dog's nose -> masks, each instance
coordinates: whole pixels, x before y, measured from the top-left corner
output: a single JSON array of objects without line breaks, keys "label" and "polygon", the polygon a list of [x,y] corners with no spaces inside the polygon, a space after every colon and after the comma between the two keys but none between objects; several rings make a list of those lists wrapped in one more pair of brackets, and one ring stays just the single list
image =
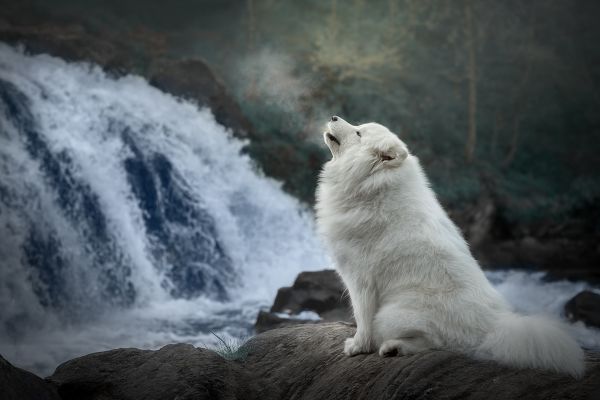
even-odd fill
[{"label": "dog's nose", "polygon": [[332,116],[331,120],[335,122],[336,121],[338,120],[338,117],[336,116]]}]

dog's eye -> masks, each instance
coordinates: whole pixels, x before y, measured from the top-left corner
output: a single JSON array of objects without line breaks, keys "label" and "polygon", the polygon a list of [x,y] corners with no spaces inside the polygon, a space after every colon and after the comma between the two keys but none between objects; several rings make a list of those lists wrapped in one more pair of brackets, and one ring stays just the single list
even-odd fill
[{"label": "dog's eye", "polygon": [[356,134],[360,137],[361,137],[361,133],[358,131],[356,131]]}]

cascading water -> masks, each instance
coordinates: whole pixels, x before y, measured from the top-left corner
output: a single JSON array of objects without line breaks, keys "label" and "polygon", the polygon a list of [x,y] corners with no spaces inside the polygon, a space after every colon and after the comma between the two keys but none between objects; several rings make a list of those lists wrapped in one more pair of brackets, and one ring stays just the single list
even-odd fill
[{"label": "cascading water", "polygon": [[289,285],[299,271],[327,266],[327,261],[314,234],[312,215],[275,182],[256,171],[248,157],[241,154],[243,144],[215,122],[210,112],[162,93],[138,77],[108,78],[99,68],[83,64],[70,64],[48,56],[30,57],[3,45],[0,49],[0,296],[0,353],[29,369],[47,372],[59,362],[79,354],[110,347],[128,345],[149,347],[174,341],[191,341],[199,345],[210,331],[237,336],[247,334],[259,307],[267,304],[280,286]]},{"label": "cascading water", "polygon": [[[290,284],[298,272],[328,266],[328,261],[314,233],[312,214],[280,188],[278,183],[256,172],[250,159],[241,153],[243,144],[215,122],[211,112],[158,91],[139,77],[108,78],[97,66],[72,64],[47,56],[29,56],[0,43],[0,353],[16,365],[47,375],[61,362],[86,353],[118,347],[155,348],[171,342],[186,342],[201,346],[215,342],[211,331],[226,337],[248,336],[259,308],[269,305],[278,288]],[[539,275],[506,271],[487,273],[494,284],[518,310],[532,313],[547,312],[558,314],[565,301],[588,285],[564,282],[544,283]],[[600,332],[578,325],[573,328],[582,345],[600,348]]]}]

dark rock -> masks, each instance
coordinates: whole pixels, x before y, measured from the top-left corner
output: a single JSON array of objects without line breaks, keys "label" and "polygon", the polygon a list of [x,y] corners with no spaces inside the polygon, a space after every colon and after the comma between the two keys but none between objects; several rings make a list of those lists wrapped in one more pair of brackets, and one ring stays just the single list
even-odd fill
[{"label": "dark rock", "polygon": [[594,283],[600,283],[600,268],[590,268],[590,265],[600,265],[600,253],[596,247],[591,246],[588,242],[575,239],[557,238],[549,238],[539,239],[532,237],[525,237],[520,239],[489,241],[480,246],[473,249],[474,254],[484,267],[501,268],[521,268],[546,272],[549,278],[556,279],[583,280]]},{"label": "dark rock", "polygon": [[152,63],[148,74],[150,83],[155,87],[179,97],[194,101],[201,105],[209,107],[213,113],[217,122],[232,129],[239,136],[244,136],[252,129],[250,123],[243,115],[238,105],[227,93],[223,84],[212,72],[205,63],[199,60],[189,59],[180,61],[166,60]]},{"label": "dark rock", "polygon": [[[50,19],[46,16],[37,16],[40,19],[26,20],[21,16],[15,16],[13,21],[5,20],[0,23],[0,41],[23,45],[27,51],[35,54],[46,53],[71,61],[83,61],[98,64],[111,73],[117,75],[132,73],[144,76],[154,86],[172,95],[190,100],[201,106],[210,108],[217,122],[233,130],[234,135],[245,138],[254,130],[250,123],[243,115],[239,106],[228,93],[222,83],[204,62],[198,59],[175,60],[164,57],[159,48],[147,47],[152,45],[160,47],[161,37],[151,41],[146,39],[157,33],[143,31],[146,41],[134,35],[127,41],[111,36],[105,32],[101,34],[90,29],[80,22],[65,20]],[[145,45],[145,52],[140,53],[136,45]]]},{"label": "dark rock", "polygon": [[65,363],[48,379],[56,385],[63,400],[198,399],[419,399],[596,399],[600,393],[600,353],[586,353],[586,374],[582,380],[577,381],[568,376],[537,370],[519,370],[501,366],[494,362],[474,360],[462,355],[446,351],[429,351],[409,356],[383,358],[375,354],[361,355],[350,358],[342,353],[343,341],[354,334],[355,329],[339,323],[301,325],[271,330],[255,337],[246,343],[247,354],[244,359],[229,361],[210,351],[186,345],[171,345],[157,351],[122,349],[88,355]]},{"label": "dark rock", "polygon": [[255,325],[255,329],[256,333],[261,333],[268,330],[283,327],[301,324],[317,323],[321,321],[313,320],[302,319],[288,318],[283,318],[274,313],[261,310],[258,315]]},{"label": "dark rock", "polygon": [[503,210],[507,208],[506,202],[484,193],[474,203],[451,207],[447,210],[452,219],[460,228],[468,242],[472,251],[484,268],[499,269],[513,268],[543,271],[551,279],[583,280],[594,283],[600,283],[600,254],[598,222],[596,207],[585,208],[567,218],[543,218],[534,222],[520,221],[510,221],[505,218]]},{"label": "dark rock", "polygon": [[59,366],[55,372],[49,379],[57,388],[62,400],[152,400],[175,399],[182,400],[258,398],[256,382],[242,366],[232,361],[226,360],[212,351],[183,344],[166,346],[156,351],[133,349],[120,349],[92,354],[69,361]]},{"label": "dark rock", "polygon": [[123,73],[134,68],[134,64],[123,49],[112,42],[100,38],[90,33],[82,24],[72,21],[48,21],[40,19],[21,23],[4,22],[0,28],[0,40],[7,43],[23,45],[28,52],[35,54],[49,54],[70,61],[84,61],[98,64],[115,73]]},{"label": "dark rock", "polygon": [[600,327],[600,294],[585,290],[575,296],[566,303],[564,308],[565,314],[570,321],[581,321],[590,326],[596,327]]},{"label": "dark rock", "polygon": [[303,320],[282,318],[273,313],[297,314],[303,311],[314,311],[321,317],[321,322],[345,321],[349,322],[353,320],[349,298],[345,292],[345,288],[338,274],[333,270],[323,270],[319,271],[303,272],[298,275],[292,287],[285,287],[279,289],[269,313],[262,311],[258,316],[255,328],[258,333],[277,327],[305,323]]},{"label": "dark rock", "polygon": [[516,399],[593,399],[600,395],[600,353],[587,353],[587,373],[579,382],[568,376],[538,370],[518,370],[501,366],[492,361],[477,361],[456,353],[445,351],[429,351],[414,355],[388,358],[381,358],[377,354],[361,355],[350,358],[342,354],[343,340],[354,335],[355,329],[342,324],[327,324],[304,325],[272,330],[252,338],[247,344],[252,350],[245,361],[246,368],[251,367],[260,377],[259,398],[298,399]]},{"label": "dark rock", "polygon": [[349,297],[345,293],[345,287],[338,274],[333,270],[315,271],[303,272],[298,275],[292,287],[286,287],[279,289],[270,312],[285,312],[298,313],[305,310],[313,311],[317,313],[324,319],[336,319],[347,320],[351,317]]},{"label": "dark rock", "polygon": [[55,388],[37,376],[29,372],[13,366],[0,355],[0,399],[5,400],[60,400]]}]

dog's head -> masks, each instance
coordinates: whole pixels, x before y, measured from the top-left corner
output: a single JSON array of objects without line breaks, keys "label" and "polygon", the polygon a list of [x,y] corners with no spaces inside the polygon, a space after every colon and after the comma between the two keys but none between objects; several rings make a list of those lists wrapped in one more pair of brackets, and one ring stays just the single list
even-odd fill
[{"label": "dog's head", "polygon": [[344,164],[361,169],[364,174],[368,175],[401,167],[409,154],[407,147],[396,135],[380,124],[370,123],[354,126],[339,117],[333,116],[328,124],[328,128],[324,135],[324,139],[333,156],[332,162]]}]

